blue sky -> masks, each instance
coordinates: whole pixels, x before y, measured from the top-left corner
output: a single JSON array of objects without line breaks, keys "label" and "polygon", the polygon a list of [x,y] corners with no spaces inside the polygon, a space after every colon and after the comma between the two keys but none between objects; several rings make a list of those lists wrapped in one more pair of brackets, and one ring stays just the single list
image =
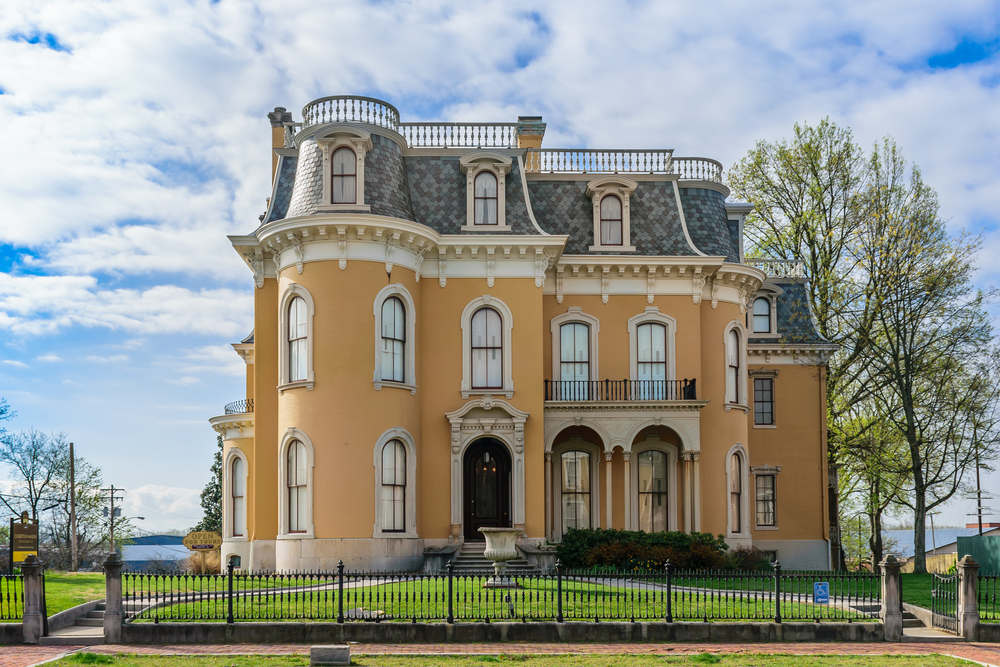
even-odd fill
[{"label": "blue sky", "polygon": [[[406,120],[513,121],[517,115],[543,114],[549,146],[674,148],[677,155],[705,155],[731,165],[758,140],[788,137],[794,121],[814,123],[826,116],[851,128],[864,146],[890,133],[937,191],[950,228],[985,235],[977,281],[984,286],[1000,283],[1000,5],[995,2],[740,3],[550,1],[544,3],[425,0],[365,2],[114,0],[100,2],[38,0],[0,5],[0,201],[0,392],[19,413],[10,427],[64,431],[87,459],[103,468],[106,481],[130,489],[125,509],[153,528],[185,528],[199,519],[198,494],[207,479],[215,437],[206,420],[243,393],[242,362],[229,347],[252,328],[250,275],[225,236],[252,231],[268,197],[270,129],[264,114],[277,105],[298,111],[311,99],[330,94],[365,94],[391,101]],[[964,524],[966,503],[958,502],[940,519]],[[1000,477],[991,476],[988,484],[1000,492]]]}]

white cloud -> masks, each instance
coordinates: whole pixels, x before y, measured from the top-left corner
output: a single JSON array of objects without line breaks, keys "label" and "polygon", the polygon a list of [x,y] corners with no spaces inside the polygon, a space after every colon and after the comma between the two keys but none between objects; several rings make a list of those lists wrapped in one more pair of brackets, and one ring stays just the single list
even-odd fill
[{"label": "white cloud", "polygon": [[28,366],[22,362],[15,360],[3,360],[4,364],[12,366],[19,368],[28,368]]},{"label": "white cloud", "polygon": [[64,360],[57,355],[53,353],[49,353],[44,355],[36,357],[36,361],[51,362],[60,362]]},{"label": "white cloud", "polygon": [[124,493],[123,510],[126,515],[134,517],[141,516],[145,517],[145,521],[137,521],[133,524],[144,529],[159,529],[188,528],[200,521],[202,514],[199,497],[201,490],[162,485],[147,484],[133,489],[129,489]]},{"label": "white cloud", "polygon": [[85,358],[90,361],[101,363],[106,363],[123,362],[129,359],[128,355],[115,355],[109,356],[89,355]]},{"label": "white cloud", "polygon": [[201,379],[197,377],[191,376],[184,376],[179,378],[173,379],[169,379],[168,382],[181,385],[191,385],[200,383]]}]

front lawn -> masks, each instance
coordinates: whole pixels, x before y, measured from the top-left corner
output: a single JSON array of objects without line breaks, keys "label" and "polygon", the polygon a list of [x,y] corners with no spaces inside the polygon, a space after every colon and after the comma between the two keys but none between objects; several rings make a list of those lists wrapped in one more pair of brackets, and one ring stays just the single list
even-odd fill
[{"label": "front lawn", "polygon": [[[45,594],[47,615],[49,616],[89,601],[103,599],[105,595],[105,581],[103,573],[75,573],[51,571],[45,573]],[[23,612],[21,596],[23,592],[19,579],[16,588],[10,585],[11,579],[6,579],[0,586],[0,611],[4,617],[0,622],[20,623]]]}]

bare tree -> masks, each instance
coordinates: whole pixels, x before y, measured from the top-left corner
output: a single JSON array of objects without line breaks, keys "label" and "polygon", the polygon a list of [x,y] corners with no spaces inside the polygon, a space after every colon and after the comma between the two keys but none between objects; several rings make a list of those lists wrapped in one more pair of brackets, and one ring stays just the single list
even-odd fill
[{"label": "bare tree", "polygon": [[5,433],[0,439],[0,463],[10,467],[17,476],[9,494],[0,495],[0,501],[15,515],[27,510],[32,519],[37,520],[41,512],[48,510],[53,502],[59,502],[58,496],[54,493],[57,479],[61,473],[60,467],[65,463],[61,452],[67,448],[64,433],[48,435],[34,429],[18,433]]},{"label": "bare tree", "polygon": [[[75,485],[77,520],[78,563],[97,563],[108,549],[109,543],[108,526],[101,513],[107,506],[106,497],[101,491],[103,483],[100,469],[90,464],[83,457],[75,456]],[[72,567],[71,538],[71,524],[69,512],[70,485],[69,478],[68,451],[63,451],[58,475],[53,484],[53,495],[59,498],[60,502],[52,508],[43,527],[43,539],[44,559],[49,566],[56,569],[67,569]],[[116,535],[120,533],[116,524]]]}]

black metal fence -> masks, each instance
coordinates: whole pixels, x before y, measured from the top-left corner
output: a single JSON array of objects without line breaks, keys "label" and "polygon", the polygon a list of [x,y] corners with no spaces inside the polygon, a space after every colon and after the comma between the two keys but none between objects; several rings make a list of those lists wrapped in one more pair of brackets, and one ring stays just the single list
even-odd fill
[{"label": "black metal fence", "polygon": [[254,412],[254,399],[250,398],[232,402],[224,406],[224,415],[245,414],[249,414]]},{"label": "black metal fence", "polygon": [[696,379],[685,379],[679,380],[583,380],[577,381],[545,380],[545,400],[552,401],[643,401],[666,400],[697,400]]},{"label": "black metal fence", "polygon": [[[616,621],[762,621],[809,620],[863,621],[876,619],[881,605],[879,576],[864,573],[766,572],[680,571],[670,566],[654,571],[566,571],[560,567],[553,573],[515,572],[498,579],[493,571],[454,573],[450,563],[442,573],[350,572],[339,566],[338,571],[250,574],[236,571],[217,575],[123,573],[123,606],[127,622],[198,621],[259,621],[308,620],[338,622],[450,622],[611,620]],[[827,603],[815,603],[814,584],[825,581],[830,596]]]},{"label": "black metal fence", "polygon": [[958,575],[944,576],[934,573],[932,577],[931,604],[932,618],[932,625],[956,633],[958,629],[958,593],[959,579]]},{"label": "black metal fence", "polygon": [[23,577],[19,574],[5,574],[0,576],[0,620],[17,620],[23,617],[24,598]]},{"label": "black metal fence", "polygon": [[994,623],[1000,623],[1000,603],[998,603],[998,583],[1000,583],[1000,576],[991,575],[978,577],[977,604],[981,622]]}]

